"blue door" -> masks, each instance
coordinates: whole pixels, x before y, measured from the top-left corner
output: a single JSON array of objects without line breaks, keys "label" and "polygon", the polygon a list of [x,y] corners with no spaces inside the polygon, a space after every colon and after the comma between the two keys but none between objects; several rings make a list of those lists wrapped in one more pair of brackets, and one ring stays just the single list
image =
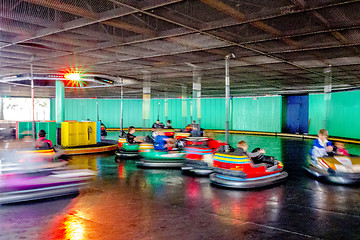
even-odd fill
[{"label": "blue door", "polygon": [[298,133],[302,134],[304,133],[308,133],[308,127],[309,103],[309,99],[308,95],[301,95],[299,96],[288,96],[287,99],[287,132],[292,133]]}]

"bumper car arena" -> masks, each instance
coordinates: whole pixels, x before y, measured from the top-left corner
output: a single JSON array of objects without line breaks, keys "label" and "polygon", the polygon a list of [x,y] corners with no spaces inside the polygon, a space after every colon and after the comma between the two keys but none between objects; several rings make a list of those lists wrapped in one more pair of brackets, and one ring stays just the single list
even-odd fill
[{"label": "bumper car arena", "polygon": [[147,0],[131,1],[109,0],[7,0],[0,3],[0,239],[50,240],[183,239],[360,239],[360,61],[359,1],[317,1]]}]

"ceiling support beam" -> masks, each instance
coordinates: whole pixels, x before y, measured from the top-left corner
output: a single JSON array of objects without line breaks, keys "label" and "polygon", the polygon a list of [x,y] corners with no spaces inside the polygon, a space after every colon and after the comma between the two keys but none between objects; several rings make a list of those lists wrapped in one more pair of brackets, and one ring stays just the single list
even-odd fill
[{"label": "ceiling support beam", "polygon": [[[58,0],[24,0],[29,2],[59,11],[65,12],[71,14],[85,18],[95,20],[99,20],[99,14],[95,12],[69,4],[64,3]],[[101,23],[111,26],[133,32],[149,36],[155,36],[156,32],[144,27],[142,27],[122,21],[116,20],[106,20]]]},{"label": "ceiling support beam", "polygon": [[[329,28],[331,28],[331,26],[327,19],[322,16],[318,11],[312,11],[311,14],[320,22],[326,27]],[[332,31],[331,34],[340,42],[345,45],[351,44],[348,40],[343,34],[338,31]],[[303,9],[307,7],[306,1],[304,0],[293,0],[294,3],[298,5]],[[360,52],[356,45],[353,45],[349,48],[351,48],[353,52],[357,55],[359,55]],[[356,74],[354,74],[352,75],[358,78],[356,79],[360,79],[360,76]]]},{"label": "ceiling support beam", "polygon": [[[331,26],[327,19],[322,16],[318,11],[313,11],[311,12],[310,12],[316,19],[326,27],[331,29]],[[344,44],[349,44],[349,42],[347,38],[341,33],[338,31],[332,31],[331,34],[339,41]],[[307,5],[305,1],[303,0],[293,0],[294,3],[299,6],[303,9],[307,9]],[[353,51],[357,54],[359,54],[360,52],[356,47],[352,47]]]},{"label": "ceiling support beam", "polygon": [[[242,22],[247,19],[246,18],[245,14],[244,14],[230,6],[218,0],[201,0],[201,1],[209,6],[227,14],[228,15],[234,18],[240,22]],[[282,38],[282,32],[275,28],[267,24],[262,21],[256,21],[248,23],[254,27],[263,31],[277,37],[280,37],[280,40],[289,45],[298,46],[299,44],[293,40],[292,40],[288,38]]]},{"label": "ceiling support beam", "polygon": [[11,12],[6,9],[2,8],[0,8],[0,18],[12,20],[16,21],[23,22],[40,26],[50,28],[60,28],[61,26],[60,24],[53,21],[49,19],[45,19],[18,13],[14,12]]},{"label": "ceiling support beam", "polygon": [[[143,0],[143,1],[139,3],[140,9],[136,11],[132,9],[118,8],[114,9],[104,12],[98,14],[99,18],[95,20],[84,18],[79,19],[62,24],[62,28],[56,29],[50,28],[46,28],[36,33],[35,36],[27,37],[21,37],[14,39],[12,43],[1,46],[0,45],[0,49],[12,46],[16,44],[36,39],[46,36],[67,31],[76,29],[98,23],[108,20],[121,17],[135,13],[139,11],[144,11],[148,10],[169,4],[172,4],[183,0],[158,0],[154,5],[154,2],[148,2],[147,0]],[[31,0],[34,1],[41,1],[39,0]],[[41,0],[43,2],[47,0]]]},{"label": "ceiling support beam", "polygon": [[108,21],[103,21],[102,23],[107,25],[122,29],[133,32],[148,36],[156,36],[157,34],[157,32],[144,27],[136,26],[137,25],[127,23],[123,21],[113,20],[106,20]]},{"label": "ceiling support beam", "polygon": [[23,0],[25,1],[34,4],[38,5],[52,9],[68,13],[90,19],[99,19],[99,14],[96,13],[85,9],[83,8],[68,4],[65,3],[59,0]]}]

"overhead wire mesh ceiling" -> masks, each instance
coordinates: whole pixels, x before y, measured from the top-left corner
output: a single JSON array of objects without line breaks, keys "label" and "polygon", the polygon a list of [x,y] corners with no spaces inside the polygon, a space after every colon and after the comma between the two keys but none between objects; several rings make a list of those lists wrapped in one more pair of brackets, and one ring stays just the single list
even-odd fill
[{"label": "overhead wire mesh ceiling", "polygon": [[[187,86],[190,93],[195,69],[201,75],[202,96],[220,97],[224,96],[224,58],[227,54],[234,53],[236,57],[230,61],[231,96],[246,96],[272,94],[296,94],[320,92],[324,89],[324,69],[331,65],[333,90],[357,89],[360,85],[360,59],[359,54],[360,34],[359,1],[309,0],[252,1],[242,0],[141,0],[0,0],[0,78],[20,74],[29,74],[31,63],[34,68],[34,73],[57,73],[74,66],[83,69],[88,73],[103,74],[138,80],[138,84],[126,86],[125,97],[141,97],[142,79],[151,78],[152,92],[157,96],[166,91],[170,97],[180,96],[182,86]],[[102,87],[85,89],[80,93],[71,89],[66,90],[66,97],[119,97],[119,87]],[[0,82],[0,94],[12,96],[30,96],[29,86]],[[54,87],[37,87],[36,89],[36,97],[51,97],[55,95]]]}]

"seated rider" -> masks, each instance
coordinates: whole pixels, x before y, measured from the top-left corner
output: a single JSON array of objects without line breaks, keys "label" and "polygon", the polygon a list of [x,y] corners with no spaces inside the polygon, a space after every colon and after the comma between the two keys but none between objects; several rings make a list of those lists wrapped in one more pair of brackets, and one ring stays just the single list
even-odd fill
[{"label": "seated rider", "polygon": [[151,133],[145,137],[144,142],[149,143],[154,143],[154,140],[158,134],[157,132],[157,128],[153,127],[152,126]]},{"label": "seated rider", "polygon": [[46,139],[46,133],[44,130],[40,130],[38,133],[38,138],[35,143],[36,150],[37,149],[53,149],[55,153],[50,155],[45,156],[47,157],[42,157],[41,156],[42,160],[52,162],[54,161],[61,156],[62,156],[61,159],[57,159],[57,161],[66,161],[69,159],[64,156],[61,155],[63,155],[63,151],[54,149],[52,142],[50,140]]},{"label": "seated rider", "polygon": [[202,131],[199,124],[192,124],[192,128],[190,132],[190,136],[193,137],[201,137],[202,135]]},{"label": "seated rider", "polygon": [[152,126],[152,128],[156,128],[156,129],[160,128],[164,128],[165,127],[163,123],[162,124],[158,118],[156,121]]},{"label": "seated rider", "polygon": [[163,128],[172,129],[173,129],[172,125],[171,124],[171,120],[167,120],[166,126]]},{"label": "seated rider", "polygon": [[47,139],[46,138],[46,132],[44,130],[40,130],[38,133],[38,139],[36,141],[36,148],[39,149],[49,149],[53,148],[53,145],[51,141]]},{"label": "seated rider", "polygon": [[196,120],[192,121],[192,123],[191,124],[187,124],[185,128],[185,132],[187,132],[191,133],[191,132],[193,129],[193,124],[197,123],[194,121]]},{"label": "seated rider", "polygon": [[106,130],[106,127],[104,123],[100,120],[101,130],[101,131]]},{"label": "seated rider", "polygon": [[130,144],[134,144],[143,142],[143,140],[139,138],[132,134],[136,131],[134,126],[130,126],[128,129],[127,138],[127,142]]},{"label": "seated rider", "polygon": [[152,128],[151,136],[153,140],[155,139],[158,134],[157,129],[158,128]]},{"label": "seated rider", "polygon": [[336,153],[337,155],[350,156],[350,155],[346,149],[345,148],[345,144],[341,142],[335,142],[334,150],[334,152],[336,147]]},{"label": "seated rider", "polygon": [[268,167],[271,166],[275,165],[276,162],[275,161],[274,157],[267,156],[263,155],[266,153],[264,149],[259,148],[255,148],[252,152],[247,152],[248,146],[246,142],[244,141],[239,141],[235,150],[234,153],[238,155],[246,155],[250,158],[252,159],[255,164],[265,163]]},{"label": "seated rider", "polygon": [[172,138],[165,136],[165,134],[164,132],[160,130],[154,140],[154,149],[157,150],[165,151],[172,150],[172,149],[175,145],[175,140]]},{"label": "seated rider", "polygon": [[333,147],[332,142],[327,140],[328,135],[328,131],[325,129],[320,129],[318,133],[318,139],[315,139],[311,150],[311,156],[315,158],[320,157],[328,156],[332,152],[334,148]]},{"label": "seated rider", "polygon": [[188,124],[185,128],[185,132],[186,132],[190,133],[192,130],[192,124]]}]

